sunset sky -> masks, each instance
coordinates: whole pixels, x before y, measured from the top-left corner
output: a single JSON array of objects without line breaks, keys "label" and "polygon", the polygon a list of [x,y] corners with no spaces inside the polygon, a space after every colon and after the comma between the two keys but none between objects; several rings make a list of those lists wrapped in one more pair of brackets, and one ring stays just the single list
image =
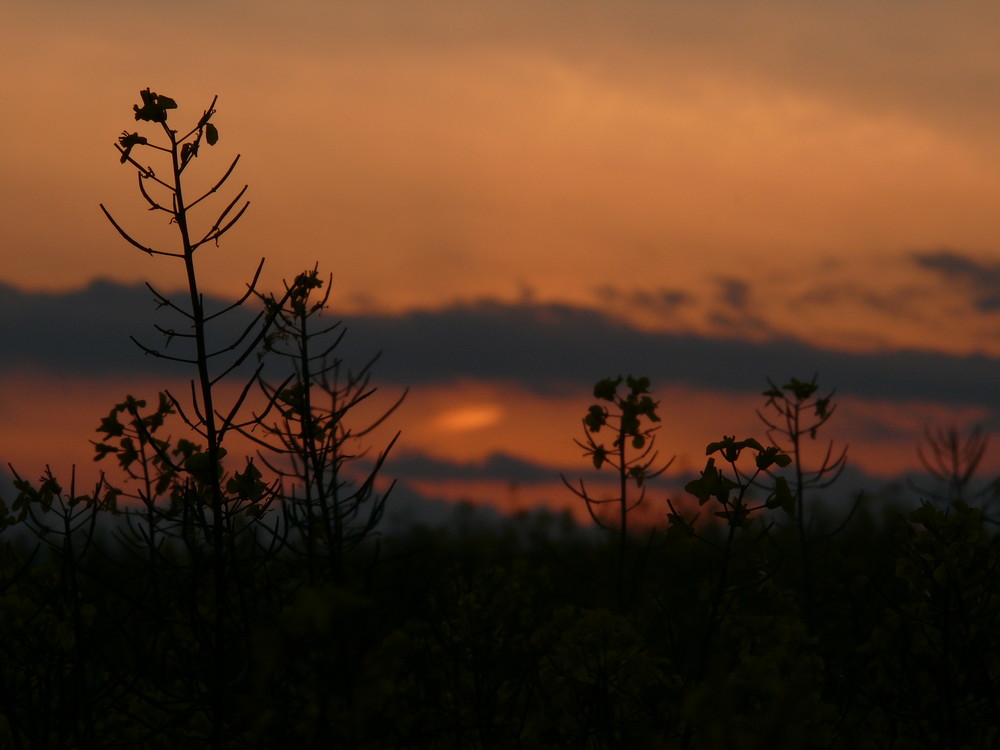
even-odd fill
[{"label": "sunset sky", "polygon": [[701,468],[705,444],[725,433],[762,434],[754,414],[767,378],[819,377],[841,400],[829,437],[850,444],[851,465],[863,476],[882,481],[916,466],[915,446],[926,426],[1000,425],[1000,173],[1000,6],[992,3],[754,1],[710,2],[375,2],[184,0],[168,4],[13,0],[0,6],[0,231],[0,308],[4,313],[0,342],[0,460],[33,477],[48,462],[64,472],[74,461],[91,470],[89,441],[101,416],[128,391],[150,397],[180,376],[162,374],[127,343],[155,320],[142,281],[179,290],[181,267],[130,249],[97,208],[102,202],[134,233],[169,248],[171,227],[145,212],[131,169],[120,164],[112,144],[123,129],[136,129],[131,109],[146,86],[177,100],[176,127],[193,124],[216,93],[220,142],[193,167],[193,183],[210,186],[236,154],[243,154],[232,185],[249,184],[250,211],[219,247],[199,250],[203,287],[221,299],[240,294],[260,257],[268,258],[262,285],[271,289],[316,262],[334,277],[333,311],[348,325],[348,351],[360,359],[383,350],[375,375],[387,397],[412,388],[392,427],[402,430],[395,463],[402,487],[411,494],[522,505],[571,503],[558,475],[587,469],[575,444],[594,380],[628,371],[649,375],[661,404],[663,453],[678,456],[674,476]]}]

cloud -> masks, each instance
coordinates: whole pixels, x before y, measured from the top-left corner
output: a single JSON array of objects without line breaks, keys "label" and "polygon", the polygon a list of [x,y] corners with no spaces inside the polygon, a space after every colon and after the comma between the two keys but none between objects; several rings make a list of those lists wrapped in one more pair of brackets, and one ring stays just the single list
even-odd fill
[{"label": "cloud", "polygon": [[[675,318],[683,309],[691,306],[694,302],[694,297],[689,293],[678,289],[664,288],[644,289],[638,288],[628,289],[612,284],[604,284],[594,290],[595,297],[604,305],[627,312],[637,312],[641,314],[651,314],[666,321]],[[529,301],[534,298],[524,298]]]},{"label": "cloud", "polygon": [[565,305],[508,305],[492,302],[479,303],[435,311],[414,312],[394,317],[361,316],[347,321],[349,338],[383,348],[382,373],[399,382],[420,383],[465,378],[515,382],[534,393],[554,393],[567,386],[586,387],[602,375],[631,372],[648,374],[656,382],[740,392],[755,392],[768,376],[781,378],[796,374],[807,377],[816,372],[846,395],[890,400],[915,399],[953,403],[973,403],[995,408],[1000,404],[995,384],[1000,361],[981,355],[960,356],[914,350],[859,353],[825,350],[792,338],[773,338],[760,343],[734,338],[715,338],[694,334],[641,331],[598,311]]},{"label": "cloud", "polygon": [[715,298],[710,301],[711,307],[708,313],[708,321],[714,329],[725,335],[741,338],[745,337],[757,340],[763,337],[772,338],[777,335],[777,329],[767,321],[758,313],[754,303],[751,286],[746,280],[730,276],[722,276],[714,279],[716,290]]},{"label": "cloud", "polygon": [[[159,307],[151,291],[143,285],[126,285],[99,279],[83,289],[64,293],[26,292],[6,284],[0,284],[0,311],[4,324],[0,331],[0,350],[6,355],[0,369],[37,367],[58,374],[81,376],[160,373],[168,376],[191,373],[183,364],[145,354],[132,337],[145,346],[173,357],[191,357],[192,348],[183,337],[191,333],[190,322],[169,307]],[[255,315],[251,310],[238,310],[234,316],[222,316],[209,326],[213,350],[238,338]],[[207,296],[204,303],[209,314],[222,310],[228,303]],[[176,332],[170,341],[153,327]],[[167,295],[179,301],[184,298],[179,295]]]},{"label": "cloud", "polygon": [[741,312],[746,310],[749,302],[749,286],[745,281],[731,277],[724,277],[717,280],[720,288],[720,299],[724,304]]},{"label": "cloud", "polygon": [[912,253],[912,257],[917,266],[933,273],[947,281],[965,288],[972,297],[974,307],[980,312],[991,313],[1000,310],[1000,262],[985,262],[951,249],[943,248],[935,250]]},{"label": "cloud", "polygon": [[[555,467],[497,452],[477,462],[465,462],[435,458],[419,452],[392,455],[385,468],[385,475],[396,479],[403,495],[430,500],[415,488],[426,482],[493,482],[505,484],[541,485],[560,484],[562,474],[573,484],[581,479],[592,489],[612,478],[611,472],[594,470],[584,462],[572,467]],[[868,494],[867,508],[880,502],[913,503],[912,493],[902,489],[900,482],[873,475],[849,462],[834,485],[811,493],[810,502],[822,502],[828,511],[846,510],[862,491]],[[682,486],[696,476],[695,468],[681,476],[662,477],[653,484],[646,502],[653,508],[660,504],[665,515],[666,510],[664,499],[668,497],[675,499],[688,497]],[[570,505],[576,502],[569,489],[559,489],[555,498],[567,500]],[[933,485],[926,476],[915,472],[910,476]]]},{"label": "cloud", "polygon": [[463,462],[432,457],[418,452],[407,452],[392,456],[389,463],[393,476],[411,480],[462,480],[488,480],[510,482],[550,482],[559,480],[559,470],[534,462],[515,457],[504,453],[493,453],[480,462]]},{"label": "cloud", "polygon": [[823,308],[842,303],[856,303],[867,309],[895,316],[912,317],[918,309],[914,302],[912,290],[905,288],[884,291],[865,288],[857,283],[845,280],[821,283],[809,288],[795,297],[793,301],[795,305],[805,305]]},{"label": "cloud", "polygon": [[[814,372],[843,395],[892,401],[916,400],[981,406],[994,411],[1000,404],[996,383],[1000,359],[983,355],[955,355],[914,349],[858,353],[824,349],[790,337],[772,336],[761,341],[687,333],[645,331],[600,310],[565,304],[481,300],[434,310],[416,310],[396,315],[367,314],[344,317],[346,334],[337,352],[349,363],[361,364],[382,351],[374,373],[378,382],[403,385],[443,384],[472,380],[507,383],[542,396],[589,388],[600,377],[624,373],[646,374],[660,385],[674,384],[739,393],[757,393],[767,378],[811,377]],[[180,318],[156,311],[147,289],[97,281],[85,289],[67,294],[31,294],[0,284],[0,310],[5,322],[0,338],[4,358],[0,369],[37,367],[58,374],[91,377],[119,374],[158,372],[167,376],[190,375],[190,369],[142,355],[127,339],[132,333],[157,346],[161,337],[150,329],[154,320],[180,328]],[[253,312],[241,309],[218,335],[219,343],[243,330]],[[226,303],[209,299],[205,303],[218,310]],[[177,341],[168,352],[184,353]],[[965,268],[949,259],[948,268]]]}]

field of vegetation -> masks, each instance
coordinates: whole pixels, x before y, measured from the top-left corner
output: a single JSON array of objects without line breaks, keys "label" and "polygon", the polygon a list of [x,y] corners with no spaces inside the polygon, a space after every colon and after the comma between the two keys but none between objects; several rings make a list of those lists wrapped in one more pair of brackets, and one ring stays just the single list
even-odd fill
[{"label": "field of vegetation", "polygon": [[[772,382],[762,396],[760,436],[724,436],[707,446],[705,468],[685,486],[686,500],[646,495],[650,481],[670,464],[655,451],[659,406],[648,378],[630,375],[600,379],[580,413],[582,460],[609,478],[610,495],[567,476],[565,489],[590,511],[593,527],[576,527],[565,517],[536,513],[492,525],[471,524],[383,533],[379,525],[392,493],[382,468],[396,440],[367,452],[371,428],[392,418],[396,400],[373,421],[357,423],[358,405],[372,397],[375,361],[347,364],[336,356],[343,330],[321,317],[331,290],[316,268],[299,273],[278,295],[257,292],[255,274],[239,306],[260,310],[253,323],[233,340],[214,341],[212,329],[228,312],[204,310],[195,261],[200,247],[216,243],[245,211],[244,188],[198,231],[194,216],[224,187],[237,162],[203,196],[186,196],[184,177],[202,149],[218,143],[213,102],[187,133],[167,125],[176,102],[146,89],[134,117],[155,130],[160,143],[126,130],[118,140],[122,164],[136,170],[141,198],[177,227],[176,249],[149,248],[105,210],[114,227],[135,249],[185,267],[190,292],[183,303],[149,288],[170,319],[156,333],[163,346],[137,342],[144,352],[191,368],[191,394],[160,393],[154,401],[129,396],[101,416],[94,456],[108,471],[95,487],[79,488],[72,478],[15,476],[14,492],[0,501],[0,748],[945,748],[1000,747],[1000,536],[984,510],[997,485],[973,498],[972,481],[984,456],[985,436],[930,433],[922,459],[948,489],[935,499],[914,494],[910,507],[875,512],[862,498],[838,516],[818,502],[847,462],[846,448],[831,445],[816,465],[804,456],[837,408],[815,379]],[[259,449],[253,460],[226,456],[237,437]],[[664,521],[655,527],[639,521],[639,505]],[[245,384],[228,403],[221,394],[236,379]],[[146,167],[138,152],[164,160],[164,168]]]}]

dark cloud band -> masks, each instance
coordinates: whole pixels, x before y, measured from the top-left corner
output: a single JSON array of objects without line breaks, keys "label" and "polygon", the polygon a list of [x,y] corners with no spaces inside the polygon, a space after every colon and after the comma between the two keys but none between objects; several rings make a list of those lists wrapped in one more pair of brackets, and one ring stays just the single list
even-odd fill
[{"label": "dark cloud band", "polygon": [[[359,315],[342,319],[347,331],[340,352],[348,362],[362,363],[381,350],[377,373],[379,382],[406,385],[449,383],[464,379],[505,382],[544,396],[575,387],[587,388],[600,377],[627,372],[647,374],[659,385],[674,384],[725,391],[751,393],[760,391],[767,378],[811,377],[814,372],[842,395],[893,401],[915,400],[980,406],[992,411],[1000,408],[1000,393],[996,387],[1000,359],[983,355],[959,356],[929,351],[903,350],[862,353],[822,349],[796,339],[775,337],[762,342],[699,335],[643,331],[599,310],[561,304],[480,302],[434,310],[411,311],[400,315]],[[148,289],[99,281],[80,291],[62,294],[36,294],[0,284],[2,370],[30,366],[60,374],[96,376],[158,373],[166,376],[188,375],[182,368],[145,355],[127,339],[132,334],[151,347],[163,346],[163,338],[151,326],[180,326],[183,321],[156,310]],[[246,311],[215,332],[220,342],[241,331],[251,313]],[[182,356],[184,343],[175,341],[167,352]],[[221,309],[225,302],[206,299],[210,308]]]}]

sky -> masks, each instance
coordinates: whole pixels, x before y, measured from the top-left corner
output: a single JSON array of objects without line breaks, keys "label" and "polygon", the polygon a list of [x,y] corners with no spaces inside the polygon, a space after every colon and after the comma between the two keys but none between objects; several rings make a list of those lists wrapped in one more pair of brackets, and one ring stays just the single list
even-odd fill
[{"label": "sky", "polygon": [[704,445],[724,434],[761,434],[755,412],[768,379],[818,377],[841,403],[828,436],[849,447],[852,470],[868,482],[883,481],[917,466],[915,448],[927,426],[1000,426],[995,380],[1000,362],[1000,51],[994,41],[1000,10],[994,3],[868,2],[453,2],[187,1],[164,4],[11,0],[0,7],[0,197],[0,306],[3,310],[0,457],[28,475],[77,463],[91,472],[89,440],[100,417],[127,392],[176,388],[186,375],[158,368],[127,343],[156,321],[143,281],[174,291],[184,283],[179,265],[137,252],[122,242],[97,207],[102,202],[130,232],[169,248],[173,228],[148,213],[114,147],[145,87],[178,100],[170,121],[192,125],[217,94],[218,145],[203,151],[190,177],[194,186],[210,186],[239,153],[233,188],[249,185],[250,210],[218,248],[206,246],[198,259],[203,288],[221,299],[241,294],[260,257],[267,259],[261,285],[270,289],[314,263],[333,276],[332,316],[344,320],[347,349],[360,361],[382,350],[374,375],[388,401],[411,388],[391,427],[403,432],[394,454],[401,488],[415,496],[484,501],[505,508],[572,504],[558,475],[587,472],[575,438],[595,380],[629,372],[650,376],[664,422],[658,439],[676,480],[704,464]]}]

